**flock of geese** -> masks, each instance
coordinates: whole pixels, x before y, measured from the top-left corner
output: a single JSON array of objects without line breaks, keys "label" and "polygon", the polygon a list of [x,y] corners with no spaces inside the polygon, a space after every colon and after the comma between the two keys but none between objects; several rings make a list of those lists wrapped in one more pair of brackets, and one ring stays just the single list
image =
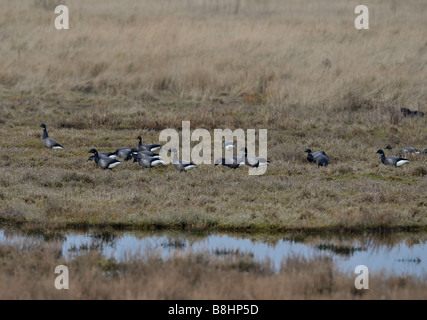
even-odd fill
[{"label": "flock of geese", "polygon": [[[113,152],[99,152],[93,148],[87,152],[94,154],[88,158],[88,161],[94,161],[102,170],[111,169],[122,163],[118,158],[128,161],[132,159],[144,168],[151,168],[164,163],[159,154],[155,152],[164,149],[160,144],[142,143],[142,137],[138,136],[138,144],[136,148],[129,148],[125,147],[119,148]],[[234,169],[244,166],[257,167],[270,164],[270,162],[264,158],[247,155],[247,148],[244,147],[239,150],[245,152],[241,157],[236,156],[217,159],[213,165],[222,165]],[[380,148],[376,153],[381,154],[381,162],[385,165],[399,167],[410,161],[405,157],[422,153],[427,154],[427,149],[421,151],[412,147],[406,147],[399,150],[398,156],[390,156],[386,157],[384,151]],[[307,160],[320,166],[327,167],[329,163],[329,158],[325,151],[318,151],[314,152],[310,149],[306,149],[307,156]],[[177,150],[174,148],[166,150],[174,155],[172,163],[175,169],[181,172],[185,172],[198,166],[193,163],[188,161],[178,159],[177,154]],[[41,124],[43,131],[42,143],[48,148],[53,149],[64,149],[64,147],[48,135],[45,124]],[[235,147],[233,141],[225,141],[223,145],[225,150],[233,150]],[[386,145],[385,150],[392,151],[392,146]]]},{"label": "flock of geese", "polygon": [[[138,144],[136,148],[121,147],[112,152],[98,152],[94,147],[87,152],[92,154],[87,161],[94,161],[101,168],[105,170],[109,169],[111,170],[122,163],[118,158],[122,159],[126,161],[133,159],[133,162],[137,162],[141,166],[145,168],[151,168],[164,163],[159,154],[154,152],[163,149],[163,146],[158,144],[142,143],[142,137],[138,136]],[[244,155],[240,157],[231,157],[221,158],[215,161],[215,166],[220,164],[235,169],[246,165],[252,167],[257,167],[270,164],[270,162],[263,158],[254,156],[247,156],[247,148],[241,148],[240,151],[244,151]],[[177,171],[184,172],[197,167],[197,165],[188,161],[177,159],[177,149],[173,148],[166,151],[174,154],[172,164]],[[64,149],[64,147],[54,139],[48,135],[45,123],[41,125],[43,131],[42,142],[47,148],[54,149]],[[233,141],[224,141],[224,149],[231,150],[235,147]]]},{"label": "flock of geese", "polygon": [[[386,157],[384,152],[381,148],[375,152],[381,155],[381,161],[384,165],[391,166],[399,167],[410,162],[406,157],[423,153],[423,154],[427,154],[427,149],[421,151],[415,148],[411,147],[405,147],[400,149],[397,156],[390,156]],[[316,163],[320,166],[328,166],[329,162],[329,158],[324,151],[319,151],[312,153],[311,149],[307,149],[304,151],[308,153],[307,160],[310,162]],[[384,148],[390,151],[392,150],[392,146],[388,145]]]}]

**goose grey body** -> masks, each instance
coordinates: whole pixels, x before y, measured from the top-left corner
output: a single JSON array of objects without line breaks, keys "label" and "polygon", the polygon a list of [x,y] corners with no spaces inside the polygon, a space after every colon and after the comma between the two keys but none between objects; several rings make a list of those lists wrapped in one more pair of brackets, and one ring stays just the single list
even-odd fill
[{"label": "goose grey body", "polygon": [[146,156],[155,158],[160,159],[161,159],[161,156],[158,154],[150,151],[144,150],[139,151],[135,148],[132,148],[132,156],[133,156],[135,160],[135,158],[140,158]]},{"label": "goose grey body", "polygon": [[185,172],[193,168],[196,168],[197,166],[195,164],[188,161],[182,160],[178,160],[177,154],[177,150],[175,148],[170,150],[174,155],[173,160],[173,162],[172,162],[175,169],[181,172]]},{"label": "goose grey body", "polygon": [[244,147],[240,149],[240,151],[244,151],[244,156],[243,156],[245,164],[251,167],[258,167],[264,165],[269,165],[270,163],[269,161],[264,158],[255,156],[247,156],[247,149],[248,148]]},{"label": "goose grey body", "polygon": [[60,145],[57,141],[50,137],[48,135],[45,124],[41,124],[41,126],[39,126],[43,128],[43,134],[42,141],[44,145],[48,148],[53,149],[64,149],[62,145]]},{"label": "goose grey body", "polygon": [[87,153],[93,153],[94,155],[88,158],[90,159],[87,160],[93,160],[104,170],[109,169],[111,170],[116,166],[123,163],[113,158],[104,156],[100,156],[96,149],[92,149]]},{"label": "goose grey body", "polygon": [[327,155],[323,154],[322,154],[320,155],[316,158],[316,159],[318,166],[318,167],[323,166],[328,166],[329,162],[329,157]]},{"label": "goose grey body", "polygon": [[114,153],[112,154],[127,161],[131,159],[132,159],[132,150],[131,148],[124,147],[116,149]]},{"label": "goose grey body", "polygon": [[316,163],[319,156],[324,155],[326,156],[326,153],[323,151],[319,151],[312,153],[311,149],[307,149],[304,151],[308,153],[307,158],[308,161],[311,162]]},{"label": "goose grey body", "polygon": [[[109,152],[98,152],[98,156],[101,157],[106,157],[114,159],[116,158],[116,156]],[[93,155],[88,158],[88,161],[94,161],[97,163],[95,164],[99,163],[95,160],[95,155]]]},{"label": "goose grey body", "polygon": [[415,153],[417,154],[420,153],[420,150],[417,149],[412,147],[406,147],[402,148],[399,152]]},{"label": "goose grey body", "polygon": [[[401,149],[400,148],[398,155],[400,156],[398,157],[403,157],[411,155],[420,154],[421,152],[421,151],[413,147],[405,147]],[[391,151],[392,149],[393,148],[389,145],[384,148]]]},{"label": "goose grey body", "polygon": [[139,157],[139,158],[136,157],[134,158],[134,162],[138,162],[139,165],[145,168],[151,168],[160,164],[163,164],[163,161],[157,158],[152,157],[148,156]]},{"label": "goose grey body", "polygon": [[163,147],[161,145],[148,143],[142,143],[142,139],[141,136],[138,136],[137,138],[139,141],[137,149],[139,151],[149,151],[153,152],[154,151],[159,150]]},{"label": "goose grey body", "polygon": [[236,169],[245,165],[245,162],[243,157],[240,157],[234,156],[232,157],[220,158],[215,161],[214,165],[216,166],[222,164],[220,165],[226,166],[233,169]]},{"label": "goose grey body", "polygon": [[399,167],[409,162],[409,160],[404,158],[398,157],[393,156],[385,157],[384,151],[380,149],[375,153],[379,153],[381,156],[381,162],[385,165],[394,166]]},{"label": "goose grey body", "polygon": [[118,157],[113,153],[111,152],[98,152],[99,156],[110,157],[110,158],[114,158],[114,159]]}]

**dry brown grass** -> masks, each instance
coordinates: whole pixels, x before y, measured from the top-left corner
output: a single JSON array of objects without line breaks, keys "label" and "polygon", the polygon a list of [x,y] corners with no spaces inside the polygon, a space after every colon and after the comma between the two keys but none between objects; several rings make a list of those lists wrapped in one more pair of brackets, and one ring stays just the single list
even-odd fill
[{"label": "dry brown grass", "polygon": [[[70,31],[57,31],[53,25],[54,15],[47,1],[4,1],[0,3],[1,38],[0,59],[0,221],[34,224],[46,227],[97,225],[149,227],[248,229],[308,229],[425,228],[427,220],[426,156],[419,156],[400,169],[382,166],[375,151],[391,143],[395,149],[409,145],[425,150],[427,138],[426,118],[404,118],[399,112],[401,105],[426,112],[425,71],[427,56],[425,7],[422,1],[411,0],[393,7],[387,0],[371,4],[371,30],[359,32],[353,28],[355,3],[335,0],[313,1],[244,1],[236,8],[237,1],[130,1],[125,2],[107,1],[74,1],[70,4]],[[137,164],[125,163],[111,172],[102,171],[86,161],[90,148],[112,151],[121,146],[136,146],[136,137],[141,134],[145,141],[158,142],[159,132],[167,128],[180,129],[183,120],[190,120],[192,128],[245,128],[268,128],[268,155],[271,165],[264,176],[248,177],[246,169],[233,171],[204,165],[182,176],[169,167],[143,170]],[[304,149],[324,149],[331,157],[330,167],[321,170],[305,161]],[[42,121],[47,124],[49,133],[67,148],[58,152],[45,149],[40,142]]]},{"label": "dry brown grass", "polygon": [[[427,156],[415,157],[401,169],[382,166],[376,151],[390,143],[396,149],[409,145],[425,150],[427,138],[426,118],[402,118],[400,107],[426,112],[427,9],[423,0],[399,2],[383,0],[370,4],[370,31],[357,31],[354,27],[356,1],[325,0],[217,1],[194,0],[182,1],[93,1],[75,0],[66,2],[70,10],[70,31],[57,31],[54,26],[56,0],[4,0],[0,5],[0,222],[22,224],[26,228],[40,228],[52,232],[58,228],[96,225],[111,227],[153,228],[286,230],[290,229],[367,230],[427,228]],[[362,293],[354,289],[353,276],[338,272],[330,260],[319,258],[307,260],[297,257],[285,260],[280,273],[275,274],[267,263],[258,264],[249,256],[233,256],[223,259],[206,255],[177,256],[163,263],[155,255],[137,256],[122,263],[108,259],[93,251],[82,253],[67,262],[57,247],[40,243],[27,243],[22,246],[0,244],[0,299],[396,299],[426,299],[426,282],[408,277],[391,277],[380,274],[370,275],[371,290]],[[232,170],[205,165],[181,175],[169,166],[145,171],[135,164],[124,163],[112,172],[103,171],[86,161],[91,147],[107,152],[123,146],[136,146],[136,136],[142,135],[145,141],[158,143],[159,131],[168,128],[180,129],[184,120],[190,120],[192,128],[268,129],[268,157],[272,164],[264,176],[248,176],[247,170]],[[53,288],[54,275],[52,266],[65,262],[71,270],[71,290],[61,292]],[[326,150],[331,159],[329,168],[319,169],[306,161],[304,149]],[[47,123],[49,134],[65,146],[62,151],[47,150],[41,143],[41,122]]]},{"label": "dry brown grass", "polygon": [[[319,257],[308,260],[300,257],[291,257],[283,262],[280,272],[275,274],[267,262],[261,263],[257,262],[250,256],[238,253],[219,258],[215,255],[201,254],[176,255],[167,261],[163,261],[154,253],[132,256],[122,263],[102,256],[95,250],[79,252],[72,260],[63,256],[59,247],[35,241],[22,244],[0,244],[0,299],[154,299],[158,300],[211,299],[279,300],[286,299],[426,299],[426,283],[411,277],[388,276],[384,274],[369,274],[369,290],[357,290],[354,286],[355,275],[338,271],[330,259]],[[55,277],[54,268],[61,263],[69,268],[69,290],[57,290],[54,286]]]},{"label": "dry brown grass", "polygon": [[374,97],[392,104],[401,104],[415,110],[425,108],[426,97],[424,76],[427,56],[427,33],[426,10],[422,0],[412,0],[394,6],[385,0],[370,4],[371,22],[370,31],[357,31],[354,26],[356,2],[334,0],[272,1],[207,1],[203,0],[173,1],[105,1],[101,5],[96,1],[75,0],[68,4],[70,12],[70,31],[59,31],[54,28],[54,1],[48,6],[33,0],[3,1],[0,6],[2,30],[0,85],[17,90],[51,92],[73,91],[84,93],[99,93],[109,97],[118,95],[135,98],[156,97],[159,92],[170,94],[174,97],[207,100],[226,96],[241,97],[248,104],[278,103],[336,107],[350,93],[362,99]]}]

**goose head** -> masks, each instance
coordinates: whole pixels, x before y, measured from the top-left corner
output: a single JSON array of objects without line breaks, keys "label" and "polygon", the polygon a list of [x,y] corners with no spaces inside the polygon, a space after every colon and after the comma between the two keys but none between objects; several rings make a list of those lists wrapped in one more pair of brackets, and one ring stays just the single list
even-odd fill
[{"label": "goose head", "polygon": [[43,123],[39,126],[42,127],[44,129],[46,129],[46,125]]},{"label": "goose head", "polygon": [[96,149],[92,149],[87,152],[89,153],[94,153],[94,154],[98,153]]},{"label": "goose head", "polygon": [[307,149],[303,152],[311,153],[312,152],[311,149]]},{"label": "goose head", "polygon": [[140,143],[142,139],[141,136],[138,136],[137,138],[139,141]]},{"label": "goose head", "polygon": [[391,151],[392,149],[393,148],[389,145],[388,145],[384,148]]},{"label": "goose head", "polygon": [[384,151],[381,149],[379,149],[379,151],[378,149],[376,153],[381,154],[379,155],[384,155]]}]

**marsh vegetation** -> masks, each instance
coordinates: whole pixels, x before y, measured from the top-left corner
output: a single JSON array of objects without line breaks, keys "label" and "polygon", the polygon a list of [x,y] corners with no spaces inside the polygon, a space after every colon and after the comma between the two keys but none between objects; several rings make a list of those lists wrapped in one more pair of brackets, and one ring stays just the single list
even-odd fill
[{"label": "marsh vegetation", "polygon": [[[423,0],[412,0],[399,3],[383,0],[370,5],[372,15],[369,30],[361,31],[354,28],[354,4],[337,0],[267,1],[114,1],[70,1],[70,30],[59,31],[54,28],[54,14],[49,1],[1,1],[0,11],[0,223],[50,230],[93,226],[113,228],[218,230],[319,231],[406,230],[425,229],[427,225],[427,154],[410,157],[410,162],[399,168],[384,166],[375,152],[389,144],[397,149],[410,145],[424,151],[427,139],[426,117],[405,117],[400,111],[402,107],[426,113],[427,10]],[[185,298],[200,297],[198,289],[188,290],[189,283],[201,283],[197,288],[218,288],[205,297],[259,298],[319,296],[319,292],[330,292],[332,299],[348,279],[338,276],[325,290],[305,279],[304,270],[329,273],[332,267],[329,261],[288,260],[283,274],[271,276],[268,267],[255,265],[261,273],[241,273],[234,263],[198,256],[162,262],[150,258],[150,264],[136,258],[125,266],[113,264],[90,251],[71,263],[81,270],[81,297],[115,297]],[[268,129],[268,168],[263,176],[248,176],[247,169],[239,170],[204,164],[182,175],[169,165],[145,169],[135,163],[125,162],[111,172],[102,170],[87,159],[91,148],[112,152],[120,147],[136,147],[138,135],[144,142],[157,143],[160,131],[167,128],[181,130],[182,121],[190,121],[192,128]],[[19,254],[14,246],[2,246],[1,282],[10,284],[8,276],[19,261],[42,261],[42,267],[35,272],[27,263],[21,281],[27,281],[33,271],[43,282],[48,266],[58,261],[55,249],[31,245]],[[328,168],[320,168],[308,162],[304,152],[307,148],[326,151],[330,159]],[[50,135],[64,146],[64,150],[49,150],[42,143],[41,123],[46,123]],[[137,289],[142,282],[170,277],[165,286],[149,295]],[[248,288],[247,295],[220,288],[231,278]],[[398,297],[412,297],[424,292],[424,284],[408,279],[403,285],[410,283],[413,290]],[[129,291],[109,290],[105,279],[113,279],[118,287],[129,287]],[[400,280],[387,279],[391,298],[396,287],[402,288]],[[28,297],[51,297],[58,294],[38,289]],[[182,283],[173,277],[189,273],[188,282]],[[252,290],[261,286],[269,287],[261,295]],[[348,287],[342,297],[355,297]],[[92,281],[88,275],[103,269]],[[277,283],[287,283],[276,290],[270,290]],[[209,276],[214,269],[222,276]],[[99,284],[98,290],[90,287],[95,281]]]}]

